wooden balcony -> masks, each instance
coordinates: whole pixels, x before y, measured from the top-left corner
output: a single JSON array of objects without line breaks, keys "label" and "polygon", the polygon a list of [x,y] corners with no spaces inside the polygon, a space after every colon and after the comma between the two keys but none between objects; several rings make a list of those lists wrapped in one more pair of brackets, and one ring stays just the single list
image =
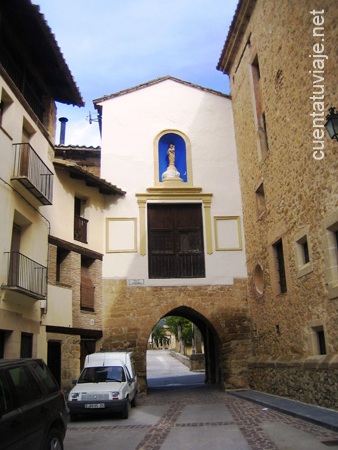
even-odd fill
[{"label": "wooden balcony", "polygon": [[80,242],[84,243],[88,243],[87,240],[87,228],[88,220],[80,216],[76,215],[74,217],[74,239]]},{"label": "wooden balcony", "polygon": [[38,299],[45,299],[47,290],[46,280],[47,268],[18,252],[6,252],[7,260],[7,284],[3,288],[17,291],[31,297]]},{"label": "wooden balcony", "polygon": [[53,174],[33,149],[29,143],[17,143],[13,145],[15,152],[14,170],[12,180],[16,180],[22,184],[42,205],[52,205],[53,181]]}]

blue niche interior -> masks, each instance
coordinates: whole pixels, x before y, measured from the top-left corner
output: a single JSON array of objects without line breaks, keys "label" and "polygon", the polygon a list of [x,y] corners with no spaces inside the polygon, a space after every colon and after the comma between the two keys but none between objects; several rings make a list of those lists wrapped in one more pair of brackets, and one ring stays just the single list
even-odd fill
[{"label": "blue niche interior", "polygon": [[168,148],[171,143],[175,145],[175,166],[177,170],[180,174],[180,178],[185,182],[187,182],[187,172],[186,149],[186,144],[184,140],[181,136],[174,133],[167,133],[160,138],[158,146],[159,175],[159,181],[162,182],[162,174],[166,171],[169,164],[167,153]]}]

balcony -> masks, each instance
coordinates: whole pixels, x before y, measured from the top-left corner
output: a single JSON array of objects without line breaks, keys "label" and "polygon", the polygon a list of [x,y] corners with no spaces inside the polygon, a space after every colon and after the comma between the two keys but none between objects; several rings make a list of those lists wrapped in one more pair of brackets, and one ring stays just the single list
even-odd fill
[{"label": "balcony", "polygon": [[52,205],[53,179],[53,174],[33,149],[29,143],[18,143],[13,145],[15,152],[14,173],[12,179],[18,181],[43,205]]},{"label": "balcony", "polygon": [[7,260],[7,284],[4,288],[16,291],[36,299],[46,299],[46,280],[47,268],[34,261],[18,252],[6,252]]},{"label": "balcony", "polygon": [[88,220],[80,216],[76,215],[74,217],[74,240],[76,240],[83,243],[88,243],[87,240],[87,228]]}]

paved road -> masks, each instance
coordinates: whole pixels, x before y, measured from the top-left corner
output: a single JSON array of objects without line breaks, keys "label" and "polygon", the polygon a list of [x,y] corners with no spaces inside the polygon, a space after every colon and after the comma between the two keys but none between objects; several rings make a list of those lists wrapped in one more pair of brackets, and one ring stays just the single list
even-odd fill
[{"label": "paved road", "polygon": [[128,420],[123,420],[116,416],[107,418],[93,417],[69,424],[64,450],[223,450],[319,450],[338,449],[338,437],[338,433],[228,394],[209,386],[202,385],[204,375],[200,373],[193,374],[166,351],[150,351],[147,360],[149,392],[147,396],[140,397],[137,407],[132,409]]}]

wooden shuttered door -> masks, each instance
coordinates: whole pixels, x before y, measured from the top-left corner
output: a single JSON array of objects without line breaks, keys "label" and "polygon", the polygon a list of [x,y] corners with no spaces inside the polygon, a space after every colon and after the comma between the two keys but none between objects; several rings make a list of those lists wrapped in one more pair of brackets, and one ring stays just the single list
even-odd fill
[{"label": "wooden shuttered door", "polygon": [[81,270],[81,309],[92,311],[94,311],[94,298],[95,288],[90,275],[90,271],[88,266],[82,263]]},{"label": "wooden shuttered door", "polygon": [[196,278],[205,277],[204,249],[203,242],[203,228],[201,204],[148,204],[148,246],[149,278]]}]

